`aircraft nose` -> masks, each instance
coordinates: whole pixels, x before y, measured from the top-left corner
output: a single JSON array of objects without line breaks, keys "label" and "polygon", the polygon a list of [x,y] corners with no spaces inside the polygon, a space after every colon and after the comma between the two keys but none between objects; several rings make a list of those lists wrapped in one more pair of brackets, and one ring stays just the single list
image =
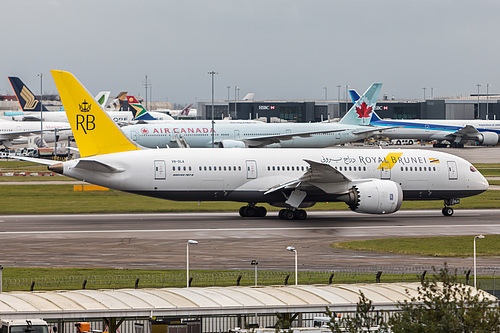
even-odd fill
[{"label": "aircraft nose", "polygon": [[489,184],[486,178],[478,171],[472,166],[471,165],[471,170],[473,173],[475,177],[471,178],[472,185],[474,188],[483,192],[487,190],[489,188]]}]

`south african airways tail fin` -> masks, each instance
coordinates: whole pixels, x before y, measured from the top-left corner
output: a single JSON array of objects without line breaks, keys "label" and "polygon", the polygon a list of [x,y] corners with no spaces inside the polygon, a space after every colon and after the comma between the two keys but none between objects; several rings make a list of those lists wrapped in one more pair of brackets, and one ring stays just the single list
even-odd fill
[{"label": "south african airways tail fin", "polygon": [[158,119],[152,116],[147,110],[135,97],[136,96],[127,96],[127,100],[132,112],[134,116],[133,120],[138,121],[143,120],[141,121],[145,121],[158,120]]},{"label": "south african airways tail fin", "polygon": [[51,70],[52,75],[56,85],[75,139],[78,146],[81,157],[91,156],[136,150],[142,149],[131,141],[121,130],[117,124],[113,121],[81,83],[69,72],[57,70]]},{"label": "south african airways tail fin", "polygon": [[22,110],[26,112],[37,111],[49,111],[31,91],[23,82],[19,77],[8,77],[15,94],[17,98]]},{"label": "south african airways tail fin", "polygon": [[343,124],[363,126],[364,125],[369,125],[379,96],[381,91],[382,83],[373,83],[363,95],[356,100],[353,106],[349,111],[339,122]]}]

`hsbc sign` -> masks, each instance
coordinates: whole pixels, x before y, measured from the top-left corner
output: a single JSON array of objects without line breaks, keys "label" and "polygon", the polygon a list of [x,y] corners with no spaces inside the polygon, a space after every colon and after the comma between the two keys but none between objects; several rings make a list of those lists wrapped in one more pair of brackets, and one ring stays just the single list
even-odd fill
[{"label": "hsbc sign", "polygon": [[269,110],[274,110],[275,108],[275,106],[273,105],[261,105],[257,108],[260,110],[268,111]]}]

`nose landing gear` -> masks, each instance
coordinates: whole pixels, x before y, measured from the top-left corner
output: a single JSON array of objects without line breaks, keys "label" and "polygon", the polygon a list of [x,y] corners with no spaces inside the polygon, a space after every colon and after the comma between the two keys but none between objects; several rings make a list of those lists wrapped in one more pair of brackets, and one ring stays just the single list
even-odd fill
[{"label": "nose landing gear", "polygon": [[445,216],[452,216],[454,212],[453,208],[449,206],[451,206],[460,203],[460,199],[445,199],[444,202],[445,207],[442,210],[442,214]]}]

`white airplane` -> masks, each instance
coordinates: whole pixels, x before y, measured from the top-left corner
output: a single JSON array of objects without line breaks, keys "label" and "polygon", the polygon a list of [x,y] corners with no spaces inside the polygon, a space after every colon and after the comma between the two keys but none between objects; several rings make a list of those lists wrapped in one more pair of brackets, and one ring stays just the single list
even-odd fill
[{"label": "white airplane", "polygon": [[[2,120],[0,123],[0,144],[1,144],[8,148],[12,147],[12,144],[19,140],[27,139],[28,136],[41,133],[41,125],[40,121],[29,121],[23,122]],[[69,123],[57,122],[49,122],[45,121],[43,124],[43,130],[44,134],[43,139],[46,142],[54,142],[55,138],[54,132],[57,128],[57,134],[58,140],[63,140],[72,135]]]},{"label": "white airplane", "polygon": [[444,200],[443,214],[452,216],[453,210],[450,206],[459,202],[459,198],[478,194],[487,190],[488,182],[470,163],[463,159],[449,154],[427,150],[337,149],[145,149],[132,142],[94,100],[90,94],[71,73],[52,69],[52,74],[64,105],[81,155],[79,159],[63,162],[43,160],[24,157],[17,158],[49,165],[49,170],[77,179],[126,192],[164,199],[183,201],[236,201],[249,203],[239,210],[242,217],[266,216],[266,209],[255,205],[262,202],[283,208],[278,215],[284,219],[305,219],[307,214],[302,208],[312,206],[317,202],[344,201],[354,212],[374,214],[388,214],[398,210],[403,200]]},{"label": "white airplane", "polygon": [[[433,145],[437,148],[446,147],[463,148],[465,143],[469,141],[475,141],[477,144],[486,146],[495,145],[499,142],[500,128],[500,120],[432,120],[428,119],[422,120],[388,120],[382,119],[373,111],[370,124],[375,126],[387,128],[382,135],[391,139],[413,139],[431,141],[435,140],[439,142]],[[355,90],[350,90],[351,96],[354,102],[359,96]]]},{"label": "white airplane", "polygon": [[371,114],[375,107],[381,88],[381,83],[374,83],[338,123],[263,123],[259,121],[237,120],[225,120],[215,121],[213,136],[211,120],[190,120],[156,123],[139,124],[124,127],[123,131],[131,138],[141,146],[150,148],[181,147],[203,148],[212,147],[212,138],[215,146],[222,148],[249,147],[317,148],[333,146],[366,138],[383,128],[368,125]]}]

